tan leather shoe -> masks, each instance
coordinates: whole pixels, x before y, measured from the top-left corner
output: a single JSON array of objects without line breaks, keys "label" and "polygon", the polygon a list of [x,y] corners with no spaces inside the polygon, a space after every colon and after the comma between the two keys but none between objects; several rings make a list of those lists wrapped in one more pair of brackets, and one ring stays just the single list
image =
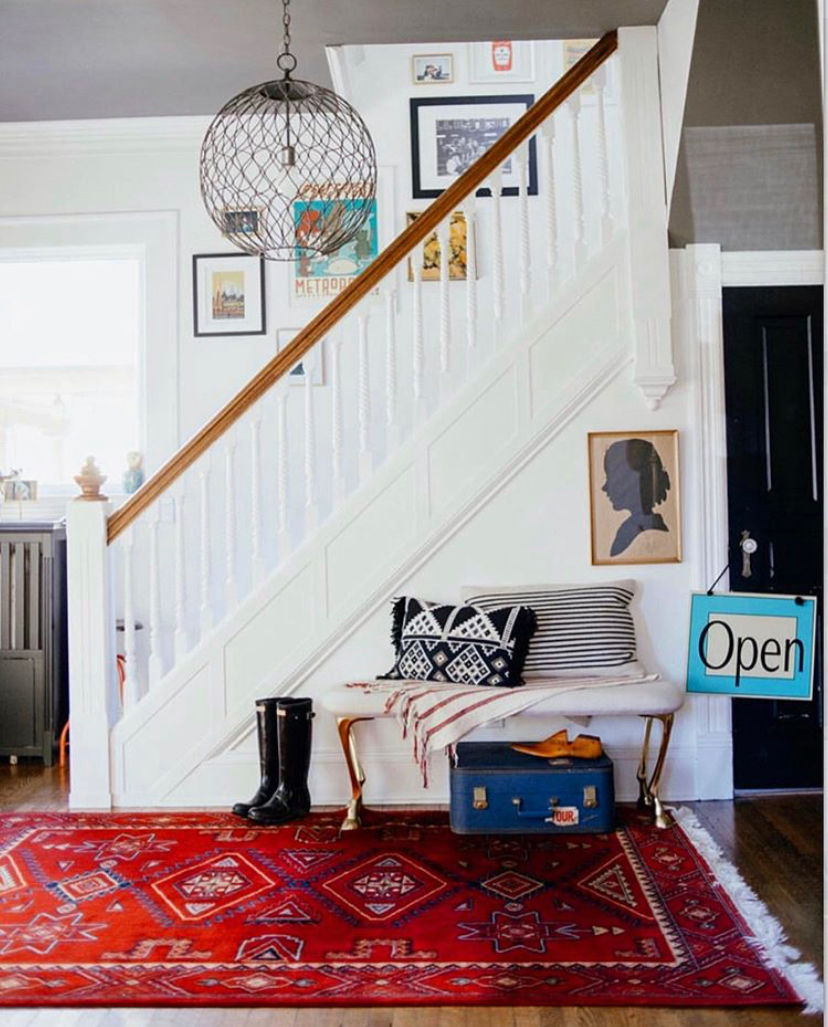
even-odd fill
[{"label": "tan leather shoe", "polygon": [[566,729],[562,729],[540,742],[532,744],[512,744],[511,748],[517,751],[542,758],[559,757],[568,757],[588,759],[600,758],[602,751],[601,739],[597,736],[580,734],[572,741],[568,741],[568,734]]}]

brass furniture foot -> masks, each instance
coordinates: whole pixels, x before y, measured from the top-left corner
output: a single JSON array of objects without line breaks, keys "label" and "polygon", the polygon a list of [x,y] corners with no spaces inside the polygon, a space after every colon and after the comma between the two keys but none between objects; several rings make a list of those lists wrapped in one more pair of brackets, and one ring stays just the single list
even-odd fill
[{"label": "brass furniture foot", "polygon": [[[674,718],[674,714],[645,716],[646,721],[641,756],[636,774],[639,786],[638,808],[642,810],[652,809],[654,823],[657,828],[666,828],[672,826],[673,819],[658,796],[658,790],[669,744]],[[652,723],[655,718],[661,722],[662,730],[660,744],[654,768],[648,782],[647,773],[647,760]]]},{"label": "brass furniture foot", "polygon": [[339,831],[355,830],[361,827],[362,790],[365,780],[364,772],[358,758],[355,740],[352,730],[353,725],[361,721],[372,720],[372,717],[337,717],[337,724],[340,741],[343,751],[350,780],[352,792],[351,798],[347,805],[345,818]]}]

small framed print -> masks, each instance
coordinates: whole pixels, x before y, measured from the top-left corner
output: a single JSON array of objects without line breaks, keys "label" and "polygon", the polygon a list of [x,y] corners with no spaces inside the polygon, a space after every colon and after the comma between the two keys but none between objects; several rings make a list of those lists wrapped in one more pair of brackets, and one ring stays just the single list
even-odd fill
[{"label": "small framed print", "polygon": [[225,335],[263,335],[266,331],[265,298],[265,271],[263,258],[240,253],[193,255],[193,285],[194,335],[198,337]]},{"label": "small framed print", "polygon": [[416,85],[441,84],[451,84],[454,80],[454,62],[453,55],[449,53],[441,54],[421,54],[412,56],[412,80]]},{"label": "small framed print", "polygon": [[[290,371],[287,377],[290,384],[295,385],[304,385],[306,380],[306,368],[310,367],[310,381],[312,385],[324,385],[324,347],[325,339],[320,339],[312,349],[313,358],[300,360]],[[277,332],[277,352],[281,352],[298,334],[302,330],[299,328],[279,328]]]},{"label": "small framed print", "polygon": [[253,209],[225,209],[223,213],[224,226],[223,230],[225,234],[254,235],[258,233],[262,216],[259,210]]},{"label": "small framed print", "polygon": [[[413,198],[435,198],[497,141],[525,112],[534,101],[534,95],[502,95],[411,99],[410,106]],[[509,157],[502,166],[502,195],[517,195],[519,182],[517,161]],[[531,138],[529,145],[528,194],[537,195],[537,163],[535,139]],[[490,190],[482,187],[475,195],[490,196]]]},{"label": "small framed print", "polygon": [[633,564],[679,562],[681,557],[678,450],[678,432],[674,430],[637,432],[593,432],[588,434],[588,457],[590,492],[591,552],[593,564]]},{"label": "small framed print", "polygon": [[[456,211],[452,213],[449,225],[449,243],[448,266],[450,281],[461,281],[467,279],[467,226],[466,217],[463,211]],[[422,256],[421,281],[439,281],[441,276],[441,246],[436,230],[422,242]],[[414,281],[414,271],[410,255],[407,262],[407,281]],[[416,220],[420,212],[406,212],[406,227]]]},{"label": "small framed print", "polygon": [[474,83],[517,82],[530,82],[534,80],[534,46],[532,41],[495,40],[493,41],[469,43],[470,81]]}]

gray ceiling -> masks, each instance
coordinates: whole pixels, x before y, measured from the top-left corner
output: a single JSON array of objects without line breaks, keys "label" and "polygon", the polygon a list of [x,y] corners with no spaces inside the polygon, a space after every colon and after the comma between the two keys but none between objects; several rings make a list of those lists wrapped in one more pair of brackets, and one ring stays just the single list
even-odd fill
[{"label": "gray ceiling", "polygon": [[[210,114],[238,91],[257,82],[277,77],[273,59],[281,44],[281,0],[0,0],[0,121]],[[292,0],[293,49],[299,59],[298,77],[330,85],[323,46],[341,43],[448,42],[500,38],[549,38],[598,36],[613,27],[656,23],[667,0],[347,0]]]}]

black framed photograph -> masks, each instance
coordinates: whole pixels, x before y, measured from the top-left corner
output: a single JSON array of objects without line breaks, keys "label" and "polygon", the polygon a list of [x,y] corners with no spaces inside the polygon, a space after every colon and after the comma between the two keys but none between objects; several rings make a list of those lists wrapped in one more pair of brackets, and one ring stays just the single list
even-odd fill
[{"label": "black framed photograph", "polygon": [[198,337],[225,335],[262,335],[266,333],[265,291],[265,265],[262,257],[239,253],[193,255],[194,335]]},{"label": "black framed photograph", "polygon": [[[473,163],[520,118],[534,101],[534,96],[527,94],[410,99],[412,182],[414,198],[432,198],[437,196]],[[504,163],[502,195],[517,195],[519,182],[517,163],[513,155]],[[538,195],[536,145],[533,137],[529,145],[528,194]],[[491,195],[488,187],[477,191],[478,197]]]}]

